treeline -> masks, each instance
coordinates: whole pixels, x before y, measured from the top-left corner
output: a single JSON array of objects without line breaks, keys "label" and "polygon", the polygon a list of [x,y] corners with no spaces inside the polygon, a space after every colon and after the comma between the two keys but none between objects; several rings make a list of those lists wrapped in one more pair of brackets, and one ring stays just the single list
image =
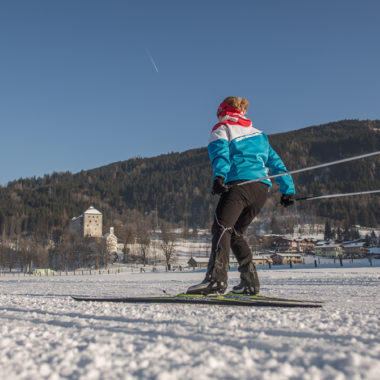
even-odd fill
[{"label": "treeline", "polygon": [[175,243],[177,239],[177,235],[170,224],[160,221],[160,230],[155,230],[149,218],[144,218],[135,214],[135,223],[131,224],[131,220],[116,220],[115,227],[119,242],[123,243],[123,250],[117,253],[110,250],[106,239],[101,238],[81,237],[75,232],[66,229],[63,233],[54,233],[51,239],[43,239],[35,235],[19,236],[13,239],[0,239],[0,271],[10,271],[16,270],[26,273],[33,273],[33,268],[48,268],[58,271],[68,271],[80,269],[96,269],[107,268],[109,264],[118,262],[140,264],[144,267],[146,264],[163,265],[169,270],[176,260]]},{"label": "treeline", "polygon": [[[46,238],[65,230],[71,217],[79,215],[91,205],[104,212],[105,230],[117,220],[134,213],[144,216],[150,216],[152,220],[159,219],[187,228],[209,227],[216,199],[210,193],[212,171],[206,148],[199,148],[180,153],[172,153],[150,158],[137,158],[74,174],[69,172],[52,174],[39,178],[20,179],[0,188],[0,233],[5,237],[19,236],[31,233]],[[283,159],[289,170],[373,151],[380,150],[380,121],[346,120],[269,136],[271,144]],[[279,194],[273,191],[261,217],[263,222],[270,223],[274,215],[280,220],[291,217],[294,221],[323,222],[327,219],[343,228],[348,225],[359,224],[370,227],[378,227],[380,219],[380,199],[376,195],[307,202],[299,202],[296,209],[285,213],[276,207]],[[301,195],[315,195],[375,189],[380,189],[380,157],[375,157],[299,174],[294,177],[297,192]]]},{"label": "treeline", "polygon": [[67,231],[55,242],[44,240],[32,235],[26,236],[20,236],[11,240],[4,240],[0,241],[0,269],[11,271],[14,269],[27,273],[32,273],[34,268],[52,268],[55,270],[72,270],[78,268],[92,268],[97,269],[106,267],[110,259],[106,249],[106,245],[103,239],[99,240],[87,238],[82,239],[75,233],[70,231]]}]

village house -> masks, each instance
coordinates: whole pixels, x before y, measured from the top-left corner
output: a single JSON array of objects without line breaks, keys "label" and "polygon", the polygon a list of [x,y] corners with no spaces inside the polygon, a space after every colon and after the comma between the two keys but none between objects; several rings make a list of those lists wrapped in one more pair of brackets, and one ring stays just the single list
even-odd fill
[{"label": "village house", "polygon": [[274,265],[281,265],[298,264],[302,264],[303,260],[302,255],[294,253],[290,253],[288,252],[286,253],[276,253],[271,256]]},{"label": "village house", "polygon": [[316,240],[312,239],[299,238],[297,241],[299,245],[299,252],[307,253],[311,253],[314,252],[314,248],[316,245]]},{"label": "village house", "polygon": [[298,252],[298,245],[296,240],[294,239],[287,238],[282,236],[280,236],[275,239],[275,242],[276,250],[280,252]]},{"label": "village house", "polygon": [[187,264],[194,269],[195,268],[199,269],[203,268],[207,268],[209,259],[208,257],[192,257],[188,260]]},{"label": "village house", "polygon": [[314,240],[310,239],[300,238],[302,237],[294,238],[289,238],[282,236],[275,238],[276,251],[281,252],[286,252],[301,253],[312,252],[316,243]]},{"label": "village house", "polygon": [[358,258],[367,256],[368,252],[368,249],[365,242],[357,242],[355,243],[343,243],[343,249],[345,258],[346,257],[354,257]]},{"label": "village house", "polygon": [[343,252],[343,249],[341,244],[324,244],[322,245],[316,245],[314,248],[315,255],[319,256],[330,257],[337,257],[342,256]]},{"label": "village house", "polygon": [[252,261],[256,266],[266,266],[270,263],[271,265],[273,262],[271,255],[254,255]]}]

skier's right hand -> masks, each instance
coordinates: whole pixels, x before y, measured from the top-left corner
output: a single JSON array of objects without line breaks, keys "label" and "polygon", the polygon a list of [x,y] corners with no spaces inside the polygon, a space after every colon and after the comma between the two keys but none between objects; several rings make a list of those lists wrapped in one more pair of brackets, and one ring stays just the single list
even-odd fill
[{"label": "skier's right hand", "polygon": [[281,198],[280,203],[283,207],[287,207],[293,205],[294,203],[294,194],[282,194]]},{"label": "skier's right hand", "polygon": [[212,190],[212,194],[214,195],[217,194],[221,194],[225,192],[228,192],[228,188],[224,183],[224,178],[220,176],[216,176],[214,179]]}]

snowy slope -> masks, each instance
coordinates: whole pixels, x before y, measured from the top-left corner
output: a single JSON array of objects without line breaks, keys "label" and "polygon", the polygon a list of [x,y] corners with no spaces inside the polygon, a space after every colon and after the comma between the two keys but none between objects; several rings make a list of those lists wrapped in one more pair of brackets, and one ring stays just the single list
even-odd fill
[{"label": "snowy slope", "polygon": [[[379,379],[380,369],[379,299],[380,283],[380,267],[353,267],[317,268],[305,267],[294,269],[260,270],[263,294],[282,295],[312,299],[325,299],[326,305],[321,309],[245,308],[213,306],[78,303],[70,299],[69,294],[104,295],[159,295],[163,289],[176,293],[201,280],[204,272],[172,273],[126,273],[115,275],[44,277],[0,277],[0,374],[2,379],[244,379]],[[232,271],[230,285],[238,283],[238,273]]]}]

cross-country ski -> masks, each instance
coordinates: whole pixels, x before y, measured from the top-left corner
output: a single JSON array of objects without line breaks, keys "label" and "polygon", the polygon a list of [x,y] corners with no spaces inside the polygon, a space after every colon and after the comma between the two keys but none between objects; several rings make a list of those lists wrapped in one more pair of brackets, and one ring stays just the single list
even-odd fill
[{"label": "cross-country ski", "polygon": [[254,296],[244,296],[231,294],[221,295],[212,295],[204,296],[196,294],[195,295],[187,294],[179,294],[175,296],[137,297],[96,297],[72,296],[73,299],[77,301],[94,302],[108,302],[131,303],[161,304],[165,303],[170,304],[199,305],[230,306],[263,307],[304,307],[306,308],[321,307],[322,303],[313,301],[289,299],[276,297]]}]

